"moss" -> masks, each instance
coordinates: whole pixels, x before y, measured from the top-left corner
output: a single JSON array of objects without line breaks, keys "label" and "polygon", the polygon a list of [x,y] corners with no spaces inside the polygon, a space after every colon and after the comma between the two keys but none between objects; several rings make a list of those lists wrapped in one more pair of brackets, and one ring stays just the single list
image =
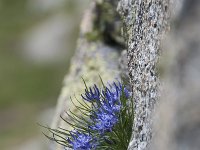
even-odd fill
[{"label": "moss", "polygon": [[[102,78],[106,80],[113,79],[113,76],[116,76],[118,72],[115,70],[108,70],[108,65],[103,56],[97,52],[97,47],[95,46],[91,46],[88,51],[90,50],[90,52],[92,51],[93,55],[85,55],[83,63],[80,68],[79,64],[73,63],[71,67],[71,74],[73,78],[73,81],[70,76],[65,80],[65,84],[66,86],[65,91],[66,89],[65,93],[74,93],[82,93],[83,89],[84,89],[84,85],[81,79],[82,76],[87,83],[89,87],[90,86],[94,83],[100,84],[99,76],[100,74]],[[112,53],[114,54],[110,55],[111,59],[115,59],[117,58],[117,54],[116,53]],[[78,75],[74,75],[78,72],[76,71],[79,70]]]},{"label": "moss", "polygon": [[93,30],[93,32],[86,33],[85,38],[86,36],[86,38],[89,42],[101,40],[102,39],[102,35],[101,35],[100,31],[96,30]]},{"label": "moss", "polygon": [[93,30],[85,35],[87,40],[90,41],[102,41],[109,44],[115,43],[122,45],[124,44],[124,40],[121,35],[121,32],[122,24],[120,20],[119,14],[117,13],[116,8],[117,3],[112,1],[98,1],[96,4],[96,15],[93,24]]}]

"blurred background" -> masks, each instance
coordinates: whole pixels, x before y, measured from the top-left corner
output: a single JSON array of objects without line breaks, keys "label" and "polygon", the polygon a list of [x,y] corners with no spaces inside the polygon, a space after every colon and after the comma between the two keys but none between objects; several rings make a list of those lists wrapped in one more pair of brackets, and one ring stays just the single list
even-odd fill
[{"label": "blurred background", "polygon": [[68,70],[70,59],[74,52],[79,26],[83,12],[88,6],[88,0],[0,0],[0,150],[45,150],[48,143],[48,141],[38,129],[37,122],[50,125],[53,115],[59,93],[62,86],[62,81]]}]

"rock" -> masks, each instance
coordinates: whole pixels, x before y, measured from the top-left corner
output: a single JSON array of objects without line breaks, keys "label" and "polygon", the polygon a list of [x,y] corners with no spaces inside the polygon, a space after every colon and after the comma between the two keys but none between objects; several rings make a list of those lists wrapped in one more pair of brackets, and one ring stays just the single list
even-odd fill
[{"label": "rock", "polygon": [[135,111],[132,139],[129,145],[129,150],[145,150],[149,145],[151,141],[152,133],[152,113],[158,100],[159,96],[159,80],[157,72],[157,64],[159,57],[160,43],[167,28],[169,12],[168,13],[169,2],[166,0],[140,1],[142,0],[120,0],[118,7],[118,10],[124,22],[124,27],[125,37],[127,44],[128,65],[129,71],[130,80],[132,88]]}]

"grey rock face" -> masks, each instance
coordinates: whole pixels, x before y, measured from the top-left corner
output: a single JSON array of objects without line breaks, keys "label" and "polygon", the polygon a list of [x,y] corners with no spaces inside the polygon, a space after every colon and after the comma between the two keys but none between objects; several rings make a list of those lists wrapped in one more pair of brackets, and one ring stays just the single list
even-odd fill
[{"label": "grey rock face", "polygon": [[165,0],[142,1],[138,0],[121,0],[119,3],[118,9],[124,21],[126,40],[127,38],[128,62],[129,74],[130,76],[133,94],[135,107],[135,112],[133,130],[133,136],[129,146],[129,149],[143,150],[147,148],[150,142],[152,135],[151,127],[152,125],[152,112],[154,111],[154,107],[158,98],[159,93],[158,92],[159,82],[156,69],[159,56],[160,43],[163,35],[167,28],[168,13],[169,1]]}]

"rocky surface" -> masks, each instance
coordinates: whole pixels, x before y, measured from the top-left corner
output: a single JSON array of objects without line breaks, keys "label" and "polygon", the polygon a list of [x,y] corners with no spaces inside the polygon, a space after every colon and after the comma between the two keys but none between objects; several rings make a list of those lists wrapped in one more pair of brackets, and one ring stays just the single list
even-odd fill
[{"label": "rocky surface", "polygon": [[123,18],[124,24],[124,30],[127,42],[128,60],[128,65],[132,88],[135,107],[135,112],[132,139],[129,146],[129,149],[139,150],[143,150],[147,148],[151,140],[152,134],[152,113],[154,110],[155,105],[158,100],[159,92],[159,81],[157,71],[157,63],[159,58],[160,44],[162,38],[167,29],[168,19],[168,13],[169,1],[161,0],[146,1],[134,0],[121,0],[118,6],[118,10]]}]

